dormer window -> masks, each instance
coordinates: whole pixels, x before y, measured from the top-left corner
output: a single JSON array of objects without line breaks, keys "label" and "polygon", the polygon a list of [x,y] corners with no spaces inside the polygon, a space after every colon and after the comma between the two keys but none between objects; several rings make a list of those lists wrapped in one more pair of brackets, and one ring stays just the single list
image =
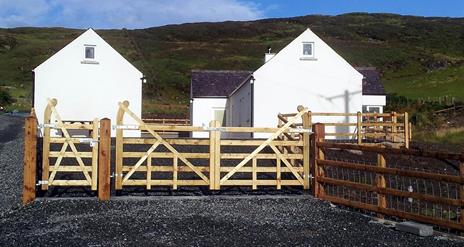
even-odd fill
[{"label": "dormer window", "polygon": [[85,46],[85,59],[93,59],[91,60],[95,59],[95,46]]},{"label": "dormer window", "polygon": [[303,42],[303,57],[312,57],[310,58],[314,57],[314,42]]}]

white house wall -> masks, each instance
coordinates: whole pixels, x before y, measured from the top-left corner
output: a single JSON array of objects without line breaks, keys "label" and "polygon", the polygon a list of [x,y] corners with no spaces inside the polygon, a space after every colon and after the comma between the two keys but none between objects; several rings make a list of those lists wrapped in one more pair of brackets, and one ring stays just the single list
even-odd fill
[{"label": "white house wall", "polygon": [[[96,118],[110,118],[114,125],[119,103],[127,99],[130,103],[130,108],[136,115],[141,116],[142,97],[142,86],[141,79],[144,75],[134,67],[107,43],[90,29],[73,41],[60,51],[35,69],[35,87],[34,106],[39,118],[39,122],[43,123],[43,114],[49,98],[56,98],[58,102],[57,109],[63,120],[92,120]],[[84,62],[84,45],[95,45],[95,64]],[[136,122],[126,115],[125,123],[132,124]],[[133,132],[128,135],[137,135],[137,132]]]},{"label": "white house wall", "polygon": [[[227,99],[225,98],[194,98],[191,104],[191,122],[193,126],[209,126],[210,121],[214,120],[214,109],[219,109],[223,108],[226,109]],[[192,136],[196,138],[206,138],[210,135],[206,132],[194,132]],[[227,115],[226,119],[227,122]],[[227,110],[226,113],[227,114]]]},{"label": "white house wall", "polygon": [[[266,63],[253,74],[255,79],[254,86],[254,126],[261,127],[275,127],[277,123],[277,113],[296,112],[297,105],[304,105],[314,112],[335,112],[344,113],[362,111],[362,75],[357,71],[332,49],[311,31],[308,29]],[[314,59],[302,60],[303,42],[314,42]],[[332,118],[313,118],[313,122],[340,122],[355,121],[355,118],[349,119],[342,117]],[[340,132],[354,132],[354,128],[343,130],[339,129]],[[333,132],[336,130],[327,128],[326,132]],[[255,137],[265,137],[268,135],[255,135]]]},{"label": "white house wall", "polygon": [[[236,91],[230,96],[227,106],[228,112],[228,118],[227,125],[237,127],[252,127],[252,85],[250,82],[246,82]],[[235,134],[228,137],[236,138],[248,138],[252,135],[249,133],[233,133]]]},{"label": "white house wall", "polygon": [[386,96],[382,95],[363,95],[362,100],[363,98],[363,105],[370,106],[385,106],[386,104]]}]

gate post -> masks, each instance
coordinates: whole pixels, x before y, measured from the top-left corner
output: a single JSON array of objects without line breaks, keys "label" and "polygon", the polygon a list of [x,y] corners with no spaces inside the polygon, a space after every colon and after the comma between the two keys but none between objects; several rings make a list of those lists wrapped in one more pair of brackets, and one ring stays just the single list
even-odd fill
[{"label": "gate post", "polygon": [[[304,189],[306,190],[310,188],[310,183],[309,179],[310,173],[310,133],[305,132],[302,136],[303,138],[303,169]],[[311,126],[311,112],[306,112],[302,117],[302,121],[303,127],[304,129],[309,130]]]},{"label": "gate post", "polygon": [[214,128],[209,132],[210,148],[209,153],[210,165],[210,169],[209,173],[210,181],[210,190],[220,190],[220,137],[221,133],[216,129],[221,126],[218,120],[214,120],[209,123],[210,128]]},{"label": "gate post", "polygon": [[323,175],[320,168],[317,164],[317,159],[324,159],[323,154],[317,145],[317,142],[323,142],[325,135],[325,128],[324,124],[318,123],[312,125],[313,134],[311,136],[311,160],[311,172],[313,176],[312,183],[312,192],[313,196],[317,198],[323,195],[323,189],[318,180],[319,176]]},{"label": "gate post", "polygon": [[404,115],[404,136],[405,144],[405,148],[409,149],[409,123],[408,112],[405,112]]},{"label": "gate post", "polygon": [[37,155],[37,118],[32,115],[27,117],[25,121],[24,149],[24,164],[23,187],[23,196],[22,200],[24,206],[25,205],[33,201],[36,197],[36,177]]},{"label": "gate post", "polygon": [[110,170],[111,148],[111,119],[105,118],[100,120],[100,140],[98,160],[98,197],[100,201],[106,201],[110,199]]}]

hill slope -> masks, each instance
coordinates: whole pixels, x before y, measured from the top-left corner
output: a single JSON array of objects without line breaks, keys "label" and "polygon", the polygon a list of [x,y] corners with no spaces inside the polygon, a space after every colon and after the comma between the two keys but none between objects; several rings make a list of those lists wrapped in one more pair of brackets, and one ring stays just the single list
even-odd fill
[{"label": "hill slope", "polygon": [[[383,73],[383,81],[389,93],[396,93],[410,98],[452,96],[464,101],[464,18],[429,18],[383,14],[354,13],[337,16],[310,16],[242,22],[200,23],[167,26],[135,30],[97,30],[108,42],[147,75],[148,81],[144,89],[144,112],[148,113],[181,115],[186,113],[189,93],[189,75],[191,69],[233,69],[254,70],[262,64],[264,53],[269,46],[278,51],[309,26],[316,33],[353,65],[362,66],[377,66]],[[80,34],[82,30],[58,28],[15,28],[13,29],[0,29],[0,87],[6,87],[18,100],[16,107],[28,109],[31,96],[32,75],[31,70]]]}]

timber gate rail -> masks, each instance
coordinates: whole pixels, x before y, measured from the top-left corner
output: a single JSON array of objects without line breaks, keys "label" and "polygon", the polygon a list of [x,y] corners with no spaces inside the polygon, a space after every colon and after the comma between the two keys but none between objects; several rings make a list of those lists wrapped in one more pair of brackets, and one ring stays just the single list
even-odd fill
[{"label": "timber gate rail", "polygon": [[[298,107],[298,113],[283,118],[277,128],[223,127],[216,120],[203,127],[152,124],[145,122],[130,110],[129,102],[120,102],[116,123],[112,126],[109,119],[74,122],[64,121],[60,115],[55,99],[49,101],[45,114],[45,121],[40,127],[34,114],[26,118],[25,133],[23,204],[29,203],[35,199],[37,189],[46,190],[56,186],[76,186],[98,191],[99,200],[110,200],[110,190],[122,190],[129,187],[141,187],[149,190],[159,186],[170,187],[174,190],[186,186],[203,186],[215,191],[228,186],[248,186],[255,190],[261,186],[273,186],[277,189],[287,186],[295,186],[310,191],[314,196],[335,203],[376,213],[381,217],[388,216],[410,219],[464,232],[464,154],[425,151],[409,149],[404,145],[400,148],[366,145],[363,137],[361,143],[336,143],[326,139],[325,124],[311,124],[311,114],[306,107]],[[208,138],[166,138],[158,134],[165,132],[208,132]],[[234,133],[267,133],[268,139],[225,139]],[[113,175],[111,169],[111,129],[116,131],[114,166]],[[43,140],[41,165],[37,159],[39,131]],[[405,121],[402,135],[408,140],[409,122]],[[78,131],[87,131],[87,137],[80,136]],[[150,136],[139,137],[142,131]],[[39,165],[43,173],[36,172]],[[110,186],[113,177],[115,186]],[[407,120],[407,113],[402,116]]]}]

